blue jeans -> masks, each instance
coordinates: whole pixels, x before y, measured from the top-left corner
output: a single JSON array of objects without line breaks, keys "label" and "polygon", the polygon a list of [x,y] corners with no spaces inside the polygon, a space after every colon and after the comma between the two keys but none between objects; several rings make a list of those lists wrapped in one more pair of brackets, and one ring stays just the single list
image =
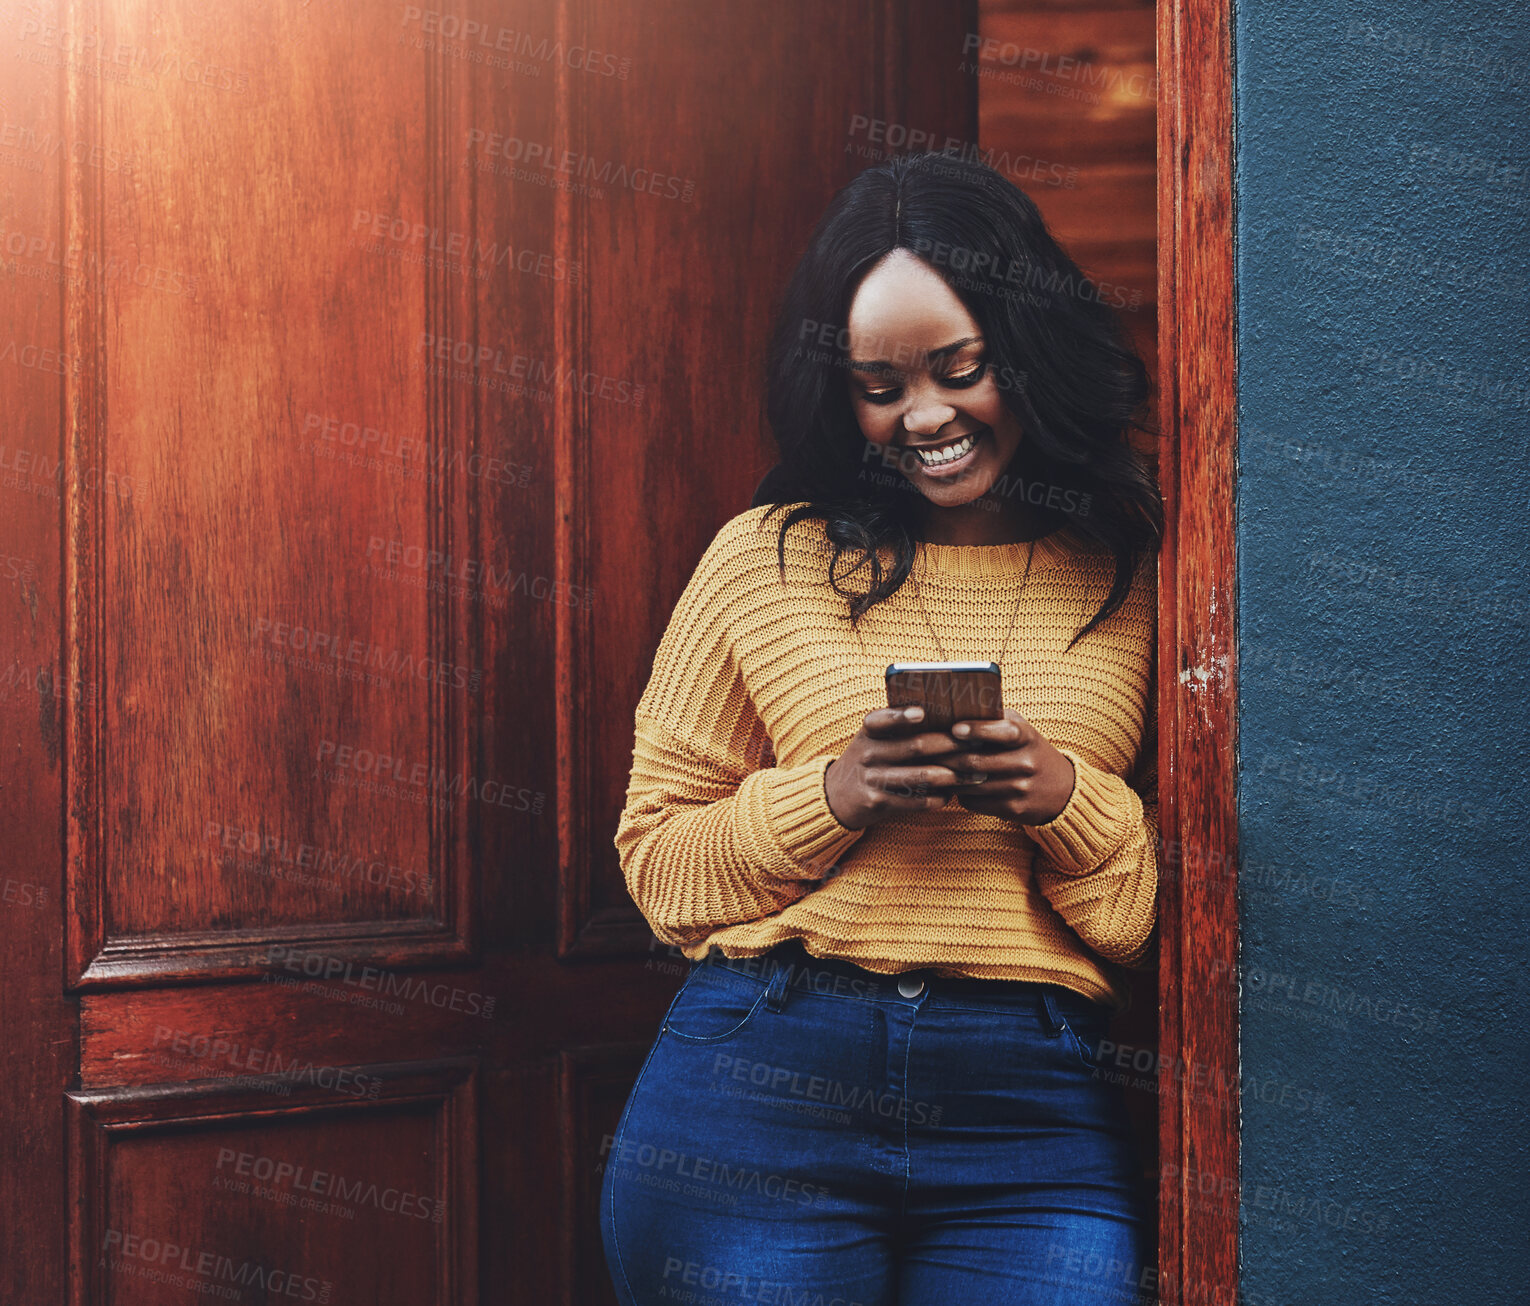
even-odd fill
[{"label": "blue jeans", "polygon": [[694,966],[671,1005],[606,1149],[599,1217],[608,1266],[623,1306],[731,1306],[767,1302],[777,1306],[1126,1306],[1148,1300],[1150,1188],[1144,1183],[1120,1090],[1093,1067],[1110,1010],[1060,985],[942,978],[924,970],[892,977],[813,957],[792,942],[758,958],[730,961],[717,952]]}]

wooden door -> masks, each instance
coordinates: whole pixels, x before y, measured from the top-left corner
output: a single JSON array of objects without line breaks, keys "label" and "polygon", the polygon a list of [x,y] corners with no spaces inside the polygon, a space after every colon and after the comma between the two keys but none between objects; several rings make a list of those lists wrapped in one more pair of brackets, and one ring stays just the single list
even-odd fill
[{"label": "wooden door", "polygon": [[626,895],[611,841],[630,763],[632,713],[663,624],[700,551],[770,466],[757,377],[775,293],[832,191],[878,156],[867,122],[972,140],[974,82],[957,71],[973,4],[467,1],[446,8],[355,0],[61,0],[0,10],[0,291],[10,348],[1,348],[0,565],[5,585],[2,714],[5,1155],[0,1255],[8,1301],[112,1304],[290,1300],[348,1304],[609,1301],[594,1214],[602,1146],[683,967],[656,947]]}]

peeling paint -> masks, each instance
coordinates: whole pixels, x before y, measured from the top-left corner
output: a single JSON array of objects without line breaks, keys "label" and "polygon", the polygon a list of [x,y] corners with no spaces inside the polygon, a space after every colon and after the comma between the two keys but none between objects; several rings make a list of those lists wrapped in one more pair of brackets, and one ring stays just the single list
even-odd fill
[{"label": "peeling paint", "polygon": [[1229,659],[1226,655],[1210,658],[1208,663],[1182,670],[1179,674],[1179,683],[1193,689],[1199,689],[1210,683],[1212,688],[1220,690],[1226,685]]}]

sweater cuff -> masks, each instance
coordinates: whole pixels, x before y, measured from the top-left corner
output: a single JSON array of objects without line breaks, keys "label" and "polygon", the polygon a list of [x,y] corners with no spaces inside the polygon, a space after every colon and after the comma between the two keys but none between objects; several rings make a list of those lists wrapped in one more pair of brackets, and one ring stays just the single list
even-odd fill
[{"label": "sweater cuff", "polygon": [[1065,874],[1085,874],[1094,870],[1123,845],[1142,821],[1142,801],[1122,778],[1092,765],[1070,749],[1058,748],[1074,764],[1075,786],[1066,806],[1051,822],[1023,826],[1053,868]]},{"label": "sweater cuff", "polygon": [[745,829],[746,846],[752,861],[764,872],[781,878],[822,880],[838,869],[839,859],[865,832],[843,826],[828,805],[824,784],[826,771],[835,758],[827,755],[796,766],[766,768],[752,772],[741,782],[737,802]]}]

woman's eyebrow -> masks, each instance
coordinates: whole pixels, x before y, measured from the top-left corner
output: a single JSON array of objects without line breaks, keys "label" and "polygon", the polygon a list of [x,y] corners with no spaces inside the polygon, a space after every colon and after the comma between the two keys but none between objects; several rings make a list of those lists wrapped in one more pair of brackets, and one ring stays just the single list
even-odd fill
[{"label": "woman's eyebrow", "polygon": [[[982,336],[964,338],[943,346],[928,351],[928,356],[932,359],[938,359],[956,352],[969,345],[982,343]],[[851,369],[870,372],[883,372],[897,370],[894,364],[887,360],[852,360],[848,364]]]}]

